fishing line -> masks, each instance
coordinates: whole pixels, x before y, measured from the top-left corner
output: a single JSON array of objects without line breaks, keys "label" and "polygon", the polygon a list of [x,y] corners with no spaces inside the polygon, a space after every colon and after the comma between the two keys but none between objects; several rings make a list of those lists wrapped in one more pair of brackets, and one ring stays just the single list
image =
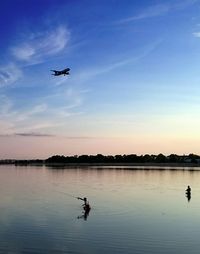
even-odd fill
[{"label": "fishing line", "polygon": [[72,195],[69,193],[64,192],[60,191],[56,191],[58,192],[66,195],[73,198],[79,198],[76,196]]}]

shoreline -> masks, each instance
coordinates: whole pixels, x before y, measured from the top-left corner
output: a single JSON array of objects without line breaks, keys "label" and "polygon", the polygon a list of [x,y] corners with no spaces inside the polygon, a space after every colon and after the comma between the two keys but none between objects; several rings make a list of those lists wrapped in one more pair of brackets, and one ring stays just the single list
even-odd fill
[{"label": "shoreline", "polygon": [[[188,167],[200,167],[200,164],[194,163],[42,163],[26,162],[28,163],[20,162],[14,162],[16,163],[11,163],[12,165],[19,166],[32,166],[30,165],[37,166],[58,167],[102,167],[100,166],[104,167],[108,166],[109,167],[177,167],[181,168]],[[1,165],[7,165],[5,164],[0,164]]]}]

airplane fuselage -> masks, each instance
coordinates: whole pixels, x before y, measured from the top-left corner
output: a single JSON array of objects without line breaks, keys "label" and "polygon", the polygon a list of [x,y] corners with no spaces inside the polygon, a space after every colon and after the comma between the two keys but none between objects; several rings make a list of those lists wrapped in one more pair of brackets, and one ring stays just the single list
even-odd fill
[{"label": "airplane fuselage", "polygon": [[63,76],[68,75],[71,73],[69,73],[70,69],[70,68],[68,68],[61,71],[53,70],[50,70],[54,72],[52,75],[56,76],[65,75]]}]

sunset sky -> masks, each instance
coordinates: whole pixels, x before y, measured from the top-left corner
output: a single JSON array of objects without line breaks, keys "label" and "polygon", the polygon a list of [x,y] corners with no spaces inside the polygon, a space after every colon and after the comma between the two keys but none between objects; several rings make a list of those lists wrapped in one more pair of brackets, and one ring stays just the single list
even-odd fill
[{"label": "sunset sky", "polygon": [[[1,33],[0,48],[0,159],[17,158],[17,159],[46,158],[55,154],[65,155],[86,154],[147,154],[170,153],[184,154],[193,153],[200,154],[200,0],[194,0],[93,0],[7,0],[0,3],[0,29]],[[52,76],[50,70],[54,69],[61,70],[67,67],[71,69],[69,76]]]}]

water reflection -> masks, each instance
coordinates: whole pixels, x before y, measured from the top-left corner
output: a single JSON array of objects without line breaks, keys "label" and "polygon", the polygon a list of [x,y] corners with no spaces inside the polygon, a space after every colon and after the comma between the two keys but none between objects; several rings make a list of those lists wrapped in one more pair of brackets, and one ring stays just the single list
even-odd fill
[{"label": "water reflection", "polygon": [[188,186],[185,193],[188,201],[189,202],[191,198],[191,189],[189,185]]},{"label": "water reflection", "polygon": [[86,221],[89,215],[90,211],[90,209],[88,210],[84,210],[82,214],[83,215],[78,216],[77,219],[84,219]]},{"label": "water reflection", "polygon": [[191,193],[187,193],[186,191],[186,196],[189,203],[191,199]]},{"label": "water reflection", "polygon": [[[23,253],[30,254],[34,253],[51,254],[57,253],[62,254],[71,253],[82,254],[84,249],[88,253],[98,254],[103,252],[111,254],[131,253],[144,254],[175,254],[179,253],[186,254],[195,254],[199,253],[200,222],[199,218],[200,206],[199,200],[200,196],[200,171],[197,167],[194,171],[176,169],[170,170],[166,169],[144,168],[138,169],[121,167],[88,168],[84,167],[51,169],[46,167],[26,167],[0,166],[0,253]],[[92,212],[83,210],[81,204],[76,199],[80,194],[84,202],[84,196],[88,197],[92,205]],[[191,192],[184,193],[188,182],[192,187],[193,201],[188,204],[191,199]]]}]

